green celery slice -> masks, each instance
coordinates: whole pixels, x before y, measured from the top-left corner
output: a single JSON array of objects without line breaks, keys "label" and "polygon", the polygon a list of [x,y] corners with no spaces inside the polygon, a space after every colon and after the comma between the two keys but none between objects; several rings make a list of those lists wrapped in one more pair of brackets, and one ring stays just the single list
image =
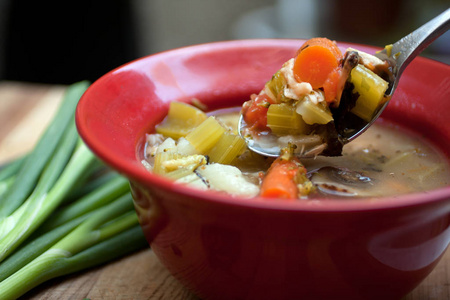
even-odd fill
[{"label": "green celery slice", "polygon": [[378,109],[385,100],[384,96],[388,86],[388,82],[387,82],[373,72],[362,65],[357,65],[351,72],[351,76],[350,80],[354,87],[354,92],[359,94],[359,98],[357,99],[355,107],[350,111],[354,114],[366,121],[369,122]]},{"label": "green celery slice", "polygon": [[284,103],[279,104],[272,104],[269,108],[267,114],[267,125],[275,135],[283,136],[284,135],[291,135],[307,134],[310,130],[309,126],[305,122],[302,118],[296,111],[294,106]]}]

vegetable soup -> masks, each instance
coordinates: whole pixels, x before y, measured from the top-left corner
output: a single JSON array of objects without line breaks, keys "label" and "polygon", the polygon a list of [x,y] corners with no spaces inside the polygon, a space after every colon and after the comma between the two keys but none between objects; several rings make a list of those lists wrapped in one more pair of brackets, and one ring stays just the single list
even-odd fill
[{"label": "vegetable soup", "polygon": [[[361,197],[378,197],[425,191],[450,185],[450,170],[447,158],[417,134],[405,130],[391,123],[381,120],[373,125],[363,134],[352,142],[344,146],[342,156],[330,157],[319,156],[301,160],[303,174],[293,176],[303,176],[304,180],[299,189],[309,189],[307,193],[303,191],[294,197],[279,197],[275,195],[271,198],[285,198],[286,200],[331,197],[338,199]],[[180,137],[166,129],[168,125],[178,127],[168,118],[158,126],[166,135],[158,133],[148,134],[144,165],[148,170],[173,179],[178,183],[205,190],[214,190],[245,198],[260,196],[264,177],[276,159],[262,156],[246,149],[245,144],[237,134],[237,125],[239,117],[239,110],[225,110],[202,115],[197,108],[183,103],[173,103],[170,115],[176,114],[173,107],[183,107],[193,111],[209,128],[203,132],[201,128],[192,133],[198,137]],[[191,141],[202,143],[204,154],[192,149]],[[202,138],[212,142],[216,145],[206,145]]]},{"label": "vegetable soup", "polygon": [[[150,171],[170,178],[180,183],[203,189],[211,189],[243,197],[256,197],[291,200],[330,197],[381,197],[429,190],[450,185],[450,168],[446,158],[423,140],[390,124],[379,122],[354,141],[352,137],[368,124],[390,98],[389,92],[393,81],[392,67],[389,62],[367,53],[351,48],[342,53],[336,43],[326,38],[311,38],[300,47],[294,57],[286,61],[258,93],[251,95],[238,112],[231,113],[219,112],[208,115],[195,106],[179,102],[172,102],[166,119],[156,127],[156,134],[147,135],[146,158],[143,163]],[[255,151],[276,158],[267,158],[249,150]]]}]

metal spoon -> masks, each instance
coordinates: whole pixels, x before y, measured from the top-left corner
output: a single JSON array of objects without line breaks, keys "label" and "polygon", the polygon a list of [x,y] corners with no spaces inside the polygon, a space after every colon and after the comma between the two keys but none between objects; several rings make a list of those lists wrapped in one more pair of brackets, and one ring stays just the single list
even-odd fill
[{"label": "metal spoon", "polygon": [[[386,93],[387,98],[390,99],[396,89],[402,73],[411,61],[433,42],[437,38],[444,33],[450,28],[450,8],[445,11],[422,26],[390,46],[388,51],[387,47],[374,55],[382,60],[387,60],[391,66],[393,76],[389,83],[389,87]],[[266,147],[243,135],[243,131],[245,123],[241,114],[239,121],[238,130],[240,134],[246,141],[249,149],[264,156],[275,157],[279,156],[281,149],[277,146]],[[339,132],[341,138],[344,144],[350,142],[369,128],[376,120],[387,106],[390,101],[386,101],[369,123],[361,123],[357,128],[353,128],[344,132]],[[309,153],[300,153],[299,156],[305,157],[310,157]],[[341,127],[346,127],[344,123]]]}]

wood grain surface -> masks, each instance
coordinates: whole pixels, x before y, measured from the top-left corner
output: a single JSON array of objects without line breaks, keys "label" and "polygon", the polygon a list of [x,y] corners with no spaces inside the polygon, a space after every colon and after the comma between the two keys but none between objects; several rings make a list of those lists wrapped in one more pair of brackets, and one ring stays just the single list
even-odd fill
[{"label": "wood grain surface", "polygon": [[[162,265],[150,249],[146,249],[105,265],[81,272],[52,280],[36,288],[20,299],[44,299],[48,300],[81,299],[178,299],[194,300],[198,298],[180,284]],[[0,165],[5,162],[30,150],[55,112],[65,89],[64,86],[45,85],[16,82],[0,82]],[[412,292],[402,300],[450,300],[450,251],[447,251],[435,270]]]}]

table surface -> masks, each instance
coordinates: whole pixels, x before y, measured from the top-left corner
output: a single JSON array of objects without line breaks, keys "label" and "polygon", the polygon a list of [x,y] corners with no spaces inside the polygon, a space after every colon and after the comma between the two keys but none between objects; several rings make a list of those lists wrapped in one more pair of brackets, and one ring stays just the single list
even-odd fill
[{"label": "table surface", "polygon": [[[23,297],[23,299],[87,299],[199,299],[180,284],[165,268],[149,248],[102,266],[52,280],[34,289]],[[29,151],[33,146],[53,115],[64,92],[65,86],[4,81],[0,83],[0,164]],[[450,299],[450,251],[447,251],[435,270],[412,292],[402,300],[425,300],[429,299],[442,300]]]}]

